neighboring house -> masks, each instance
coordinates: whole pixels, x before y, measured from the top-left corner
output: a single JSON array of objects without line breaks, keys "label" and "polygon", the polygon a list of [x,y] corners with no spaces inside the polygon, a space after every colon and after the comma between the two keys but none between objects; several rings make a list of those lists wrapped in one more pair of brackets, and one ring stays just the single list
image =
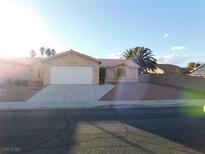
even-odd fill
[{"label": "neighboring house", "polygon": [[191,71],[191,75],[194,76],[198,76],[205,77],[205,64],[203,64],[193,70]]},{"label": "neighboring house", "polygon": [[153,71],[151,70],[147,71],[148,73],[159,74],[182,74],[184,71],[179,67],[175,65],[169,64],[157,64],[156,67],[158,68]]},{"label": "neighboring house", "polygon": [[125,81],[129,82],[130,81],[138,81],[139,71],[139,65],[138,65],[131,60],[112,59],[99,59],[101,62],[100,67],[105,69],[105,74],[104,79],[105,77],[105,82],[110,82]]},{"label": "neighboring house", "polygon": [[31,72],[31,67],[34,62],[38,60],[38,58],[10,58],[8,59],[4,58],[0,58],[0,82],[3,82],[9,80],[28,80],[30,76]]},{"label": "neighboring house", "polygon": [[185,67],[181,67],[183,73],[186,74],[190,74],[192,70],[191,68]]},{"label": "neighboring house", "polygon": [[35,82],[41,82],[45,85],[52,84],[99,84],[99,71],[100,61],[87,55],[76,52],[76,51],[71,50],[66,52],[55,55],[48,58],[44,58],[44,59],[34,64],[32,68],[32,74],[30,80],[30,81]]}]

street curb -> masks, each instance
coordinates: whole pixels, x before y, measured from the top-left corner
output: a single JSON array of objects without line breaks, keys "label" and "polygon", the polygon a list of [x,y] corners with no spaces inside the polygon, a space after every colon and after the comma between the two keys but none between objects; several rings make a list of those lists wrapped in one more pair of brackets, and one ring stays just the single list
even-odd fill
[{"label": "street curb", "polygon": [[168,107],[172,107],[191,106],[204,106],[205,104],[205,100],[138,100],[134,101],[88,101],[82,102],[78,101],[72,102],[40,102],[42,104],[38,104],[39,102],[33,103],[35,102],[5,102],[0,103],[0,110],[30,110],[34,109],[35,110],[39,110],[43,109],[44,110],[49,109],[47,110],[62,109],[106,109],[125,108],[153,108]]}]

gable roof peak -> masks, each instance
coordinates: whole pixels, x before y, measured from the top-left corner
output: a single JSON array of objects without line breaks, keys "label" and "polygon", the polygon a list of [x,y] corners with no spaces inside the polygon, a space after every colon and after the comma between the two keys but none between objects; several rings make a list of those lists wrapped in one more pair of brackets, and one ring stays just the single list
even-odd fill
[{"label": "gable roof peak", "polygon": [[59,58],[66,55],[71,54],[75,54],[82,57],[89,59],[93,61],[95,61],[99,63],[102,63],[100,61],[94,58],[82,53],[75,51],[72,49],[68,50],[70,51],[62,52],[60,53],[49,57],[44,60],[43,61],[43,62],[52,60],[58,58]]}]

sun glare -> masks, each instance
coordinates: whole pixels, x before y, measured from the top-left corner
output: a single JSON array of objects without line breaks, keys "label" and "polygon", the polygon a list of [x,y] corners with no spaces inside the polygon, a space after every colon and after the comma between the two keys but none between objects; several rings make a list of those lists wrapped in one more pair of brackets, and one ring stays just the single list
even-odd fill
[{"label": "sun glare", "polygon": [[56,42],[53,40],[46,27],[44,23],[39,16],[30,9],[25,8],[20,6],[12,1],[0,1],[0,17],[1,21],[0,28],[0,40],[1,44],[0,49],[0,56],[26,56],[30,55],[28,54],[31,49],[38,50],[39,50],[40,46],[43,46],[48,45],[46,46],[53,45],[58,46]]}]

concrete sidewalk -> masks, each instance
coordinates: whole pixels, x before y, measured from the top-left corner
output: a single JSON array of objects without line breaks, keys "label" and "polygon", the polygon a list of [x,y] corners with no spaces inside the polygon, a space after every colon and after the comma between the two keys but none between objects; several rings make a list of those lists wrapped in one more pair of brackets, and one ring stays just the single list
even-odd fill
[{"label": "concrete sidewalk", "polygon": [[1,102],[0,105],[0,110],[7,110],[31,109],[78,109],[97,108],[118,108],[137,107],[162,107],[181,106],[200,105],[205,105],[205,100],[139,100],[135,101],[72,101],[68,102],[62,101],[39,102],[31,102],[27,101],[23,102]]}]

